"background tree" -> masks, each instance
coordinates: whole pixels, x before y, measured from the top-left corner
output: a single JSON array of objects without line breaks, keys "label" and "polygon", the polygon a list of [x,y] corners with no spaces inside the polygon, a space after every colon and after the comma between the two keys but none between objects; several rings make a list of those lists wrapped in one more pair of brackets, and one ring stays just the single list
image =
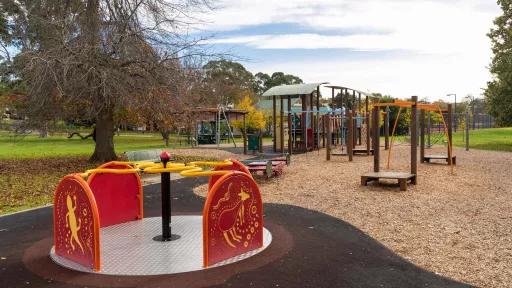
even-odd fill
[{"label": "background tree", "polygon": [[135,106],[137,110],[128,114],[131,115],[137,115],[137,119],[138,123],[147,123],[155,128],[161,135],[166,146],[169,145],[171,132],[182,128],[191,131],[194,116],[193,109],[199,102],[198,96],[193,88],[202,81],[200,70],[191,63],[176,61],[175,62],[166,64],[167,72],[172,77],[171,81],[172,85],[171,89],[164,89],[156,90],[151,94],[139,98],[139,102]]},{"label": "background tree", "polygon": [[303,80],[297,76],[289,74],[285,74],[282,72],[275,72],[270,76],[265,73],[260,72],[255,75],[254,83],[254,87],[253,89],[256,94],[260,95],[269,89],[273,87],[283,85],[302,84]]},{"label": "background tree", "polygon": [[12,34],[16,41],[11,42],[21,51],[14,59],[17,75],[27,86],[28,112],[32,121],[36,123],[45,123],[57,119],[96,119],[96,142],[91,161],[105,161],[116,159],[113,140],[116,112],[120,110],[136,111],[143,99],[173,95],[172,71],[168,64],[182,61],[189,57],[205,55],[198,44],[201,39],[189,39],[181,32],[195,21],[187,15],[192,12],[200,12],[210,8],[207,0],[6,0],[10,8],[11,18],[17,28]]},{"label": "background tree", "polygon": [[263,112],[256,109],[253,103],[252,96],[247,91],[242,100],[236,105],[237,109],[245,110],[249,112],[246,116],[246,127],[248,131],[243,131],[243,120],[236,120],[232,121],[232,125],[240,129],[243,133],[247,133],[250,130],[257,130],[264,129],[266,121],[265,120],[265,116]]},{"label": "background tree", "polygon": [[495,26],[491,30],[488,36],[491,38],[492,50],[494,54],[490,67],[490,71],[493,75],[493,80],[489,82],[484,93],[489,113],[496,118],[497,125],[508,126],[512,125],[512,32],[512,0],[498,0],[497,3],[501,7],[503,14],[497,17],[494,22]]},{"label": "background tree", "polygon": [[203,68],[205,75],[205,86],[202,92],[204,96],[201,102],[203,103],[218,104],[223,104],[223,105],[239,103],[246,93],[254,87],[254,77],[252,73],[246,70],[246,68],[240,63],[227,60],[217,60],[208,62]]}]

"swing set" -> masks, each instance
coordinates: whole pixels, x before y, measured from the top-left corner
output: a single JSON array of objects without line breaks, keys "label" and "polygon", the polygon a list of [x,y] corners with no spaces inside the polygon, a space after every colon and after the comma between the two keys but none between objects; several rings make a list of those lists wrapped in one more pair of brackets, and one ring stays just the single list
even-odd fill
[{"label": "swing set", "polygon": [[[453,155],[452,142],[452,133],[450,127],[446,123],[444,113],[447,113],[448,123],[451,123],[452,113],[451,106],[449,106],[447,110],[442,110],[439,105],[418,103],[416,107],[420,110],[420,162],[423,163],[428,162],[429,164],[431,160],[445,160],[451,167],[451,172],[453,175],[453,167],[456,161],[456,157]],[[427,155],[425,153],[425,112],[432,113],[438,113],[443,127],[443,134],[447,141],[447,155],[433,155],[435,154]],[[388,150],[387,165],[387,169],[390,169],[391,162],[392,148],[395,141],[396,132],[401,113],[403,109],[411,108],[414,103],[409,101],[395,100],[394,103],[386,103],[378,104],[375,106],[394,107],[400,107],[392,130],[391,144]]]},{"label": "swing set", "polygon": [[[421,163],[428,162],[434,159],[445,159],[450,166],[451,174],[454,174],[455,155],[453,157],[451,126],[446,124],[443,113],[447,111],[448,117],[448,122],[451,123],[452,111],[450,106],[444,112],[438,105],[432,104],[417,103],[417,96],[413,96],[411,101],[396,100],[392,103],[379,103],[375,104],[372,112],[372,133],[374,153],[374,172],[361,175],[361,184],[365,186],[374,181],[379,182],[380,179],[385,179],[398,180],[401,191],[406,191],[408,182],[414,185],[417,183],[417,160],[418,118],[417,111],[420,110],[420,122],[421,126],[420,133],[420,147]],[[380,167],[380,109],[383,107],[400,107],[392,130],[391,142],[388,150],[387,169],[391,169],[391,161],[392,149],[399,120],[403,109],[411,109],[410,134],[411,159],[410,162],[410,173],[393,171],[381,172]],[[447,155],[425,155],[425,112],[434,112],[439,114],[444,127],[444,134],[448,142],[447,149]]]}]

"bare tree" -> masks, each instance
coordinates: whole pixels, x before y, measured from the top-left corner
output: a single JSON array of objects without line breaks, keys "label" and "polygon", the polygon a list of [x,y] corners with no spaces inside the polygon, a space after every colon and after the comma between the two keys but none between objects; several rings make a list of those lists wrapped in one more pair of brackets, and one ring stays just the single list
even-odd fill
[{"label": "bare tree", "polygon": [[192,16],[211,9],[208,0],[8,0],[18,7],[19,14],[15,20],[20,26],[18,35],[21,45],[21,52],[16,56],[15,63],[21,77],[26,83],[31,118],[47,121],[58,116],[65,119],[77,118],[95,119],[96,145],[90,161],[106,161],[116,159],[113,142],[115,121],[114,117],[119,110],[136,111],[150,107],[156,107],[158,103],[179,109],[177,82],[186,59],[205,55],[199,40],[188,37],[187,28],[200,21]]}]

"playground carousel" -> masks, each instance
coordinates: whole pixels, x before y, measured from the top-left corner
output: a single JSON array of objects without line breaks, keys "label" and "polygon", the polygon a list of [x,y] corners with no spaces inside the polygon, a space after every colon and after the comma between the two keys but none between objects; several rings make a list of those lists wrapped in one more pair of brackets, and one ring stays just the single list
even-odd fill
[{"label": "playground carousel", "polygon": [[[169,162],[170,154],[162,151],[160,163],[146,162],[110,162],[86,172],[68,175],[61,180],[56,190],[54,200],[54,245],[50,252],[50,257],[61,266],[78,271],[111,275],[155,275],[179,273],[217,267],[244,260],[264,250],[272,240],[271,234],[263,225],[263,204],[258,186],[243,164],[235,160],[227,160],[219,162],[203,162],[179,163]],[[171,215],[170,204],[171,173],[178,173],[185,177],[209,177],[207,198],[201,215]],[[162,217],[143,218],[143,191],[140,178],[141,173],[152,174],[161,174]],[[205,166],[213,169],[204,170]]]}]

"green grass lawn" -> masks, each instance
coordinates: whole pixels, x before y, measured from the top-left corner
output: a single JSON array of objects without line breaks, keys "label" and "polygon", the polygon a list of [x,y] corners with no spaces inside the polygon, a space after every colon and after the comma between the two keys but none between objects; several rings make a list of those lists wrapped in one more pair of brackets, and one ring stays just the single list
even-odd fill
[{"label": "green grass lawn", "polygon": [[[0,215],[52,203],[53,192],[61,177],[69,173],[86,170],[97,166],[99,164],[88,163],[88,158],[93,154],[95,142],[91,139],[83,140],[79,138],[68,139],[66,134],[62,133],[45,138],[39,138],[37,134],[14,138],[10,133],[0,130]],[[118,155],[126,151],[153,149],[172,149],[182,147],[190,147],[183,137],[181,147],[175,134],[171,137],[170,146],[166,148],[160,134],[154,133],[143,133],[128,132],[114,137],[115,149]],[[215,160],[197,156],[179,156],[177,161]],[[237,144],[241,146],[242,140],[236,139]],[[263,141],[271,143],[271,138]],[[81,131],[85,135],[88,131]]]},{"label": "green grass lawn", "polygon": [[[45,138],[41,138],[34,134],[23,137],[14,137],[6,131],[0,131],[0,159],[20,159],[41,158],[71,156],[82,156],[86,157],[92,155],[94,148],[94,142],[91,138],[83,140],[75,136],[74,138],[68,139],[66,134],[58,134]],[[114,142],[116,153],[119,154],[127,151],[151,149],[170,149],[182,147],[190,147],[186,142],[186,138],[182,138],[181,146],[176,135],[171,136],[169,147],[165,147],[161,135],[156,133],[139,133],[129,132],[127,133],[121,133],[120,136],[114,136]],[[235,138],[235,142],[241,145],[243,139],[239,138]],[[270,138],[264,138],[264,144],[272,143]]]},{"label": "green grass lawn", "polygon": [[[31,135],[24,137],[17,137],[16,139],[6,132],[0,132],[0,159],[17,159],[40,158],[70,156],[91,156],[94,150],[94,141],[90,139],[83,140],[79,138],[68,139],[66,135],[56,135],[45,138],[40,138],[36,135]],[[119,136],[114,137],[115,150],[119,154],[126,151],[148,149],[164,148],[164,144],[160,135],[156,134],[144,134],[124,133]],[[176,138],[173,138],[168,148],[175,148],[177,144]],[[184,140],[181,145],[186,145]]]},{"label": "green grass lawn", "polygon": [[[497,128],[493,129],[488,129],[474,130],[470,131],[470,149],[492,150],[499,151],[507,151],[512,152],[512,128]],[[465,146],[465,141],[463,138],[463,133],[460,131],[453,135],[454,146],[463,147]]]}]

